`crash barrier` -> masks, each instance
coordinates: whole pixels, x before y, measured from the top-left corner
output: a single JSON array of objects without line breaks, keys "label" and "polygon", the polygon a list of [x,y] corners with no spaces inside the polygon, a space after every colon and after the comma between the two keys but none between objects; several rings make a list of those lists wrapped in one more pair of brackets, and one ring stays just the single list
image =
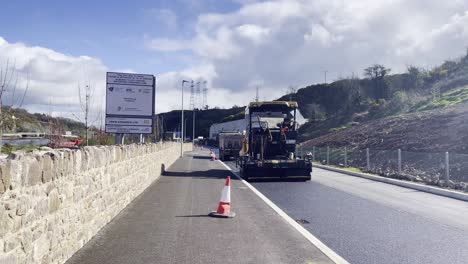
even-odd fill
[{"label": "crash barrier", "polygon": [[[166,143],[87,147],[76,150],[67,149],[34,151],[29,153],[22,151],[16,152],[0,163],[0,263],[63,263],[77,251],[136,197],[160,176],[162,165],[167,168],[180,156],[180,143]],[[192,144],[184,144],[184,151],[192,150]]]},{"label": "crash barrier", "polygon": [[399,149],[393,150],[383,150],[366,148],[362,149],[348,146],[336,147],[329,146],[321,147],[312,147],[298,146],[298,155],[304,155],[308,153],[312,156],[312,161],[327,165],[332,165],[347,168],[352,168],[364,172],[372,173],[387,177],[408,180],[416,182],[459,190],[468,192],[468,155],[464,154],[444,152],[445,153],[431,153],[404,151]]}]

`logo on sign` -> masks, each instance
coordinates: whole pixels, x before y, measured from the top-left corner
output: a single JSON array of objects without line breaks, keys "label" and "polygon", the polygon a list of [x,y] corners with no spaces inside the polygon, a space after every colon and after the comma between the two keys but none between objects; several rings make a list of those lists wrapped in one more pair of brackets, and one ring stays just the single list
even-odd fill
[{"label": "logo on sign", "polygon": [[110,92],[111,90],[111,93],[114,89],[114,87],[109,87],[110,88],[108,88]]}]

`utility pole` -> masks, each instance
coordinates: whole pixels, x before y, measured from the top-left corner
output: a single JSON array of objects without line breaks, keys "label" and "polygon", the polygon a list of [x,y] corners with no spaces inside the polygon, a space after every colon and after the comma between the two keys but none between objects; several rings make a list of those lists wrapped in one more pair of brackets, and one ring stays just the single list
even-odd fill
[{"label": "utility pole", "polygon": [[256,94],[255,101],[258,102],[259,102],[259,88],[260,87],[256,86]]},{"label": "utility pole", "polygon": [[328,70],[325,70],[324,72],[324,76],[325,84],[327,84],[327,74]]},{"label": "utility pole", "polygon": [[[200,103],[201,91],[200,86],[200,82],[199,80],[196,84],[196,96],[195,99],[196,97],[195,107],[193,108],[198,108],[201,102]],[[192,82],[192,87],[193,85],[193,80]]]},{"label": "utility pole", "polygon": [[197,109],[193,109],[193,119],[192,117],[193,121],[193,125],[192,138],[192,144],[194,144],[195,140],[194,142],[195,138],[195,110]]},{"label": "utility pole", "polygon": [[[184,85],[187,81],[187,83],[190,82],[186,80],[182,80],[181,95],[181,137],[183,137],[184,131],[183,122],[184,124],[184,102],[183,98],[184,92]],[[180,148],[180,157],[184,156],[183,155],[183,139],[181,139]],[[192,84],[193,86],[193,82],[192,80]]]},{"label": "utility pole", "polygon": [[208,90],[206,86],[207,82],[208,81],[203,81],[203,104],[201,109],[204,110],[202,109],[206,109],[208,108],[207,97],[207,92]]}]

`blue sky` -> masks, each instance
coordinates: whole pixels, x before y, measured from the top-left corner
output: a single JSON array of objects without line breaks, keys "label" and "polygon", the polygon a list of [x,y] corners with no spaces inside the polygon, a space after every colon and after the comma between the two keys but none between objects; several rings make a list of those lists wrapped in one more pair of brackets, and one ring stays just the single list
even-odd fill
[{"label": "blue sky", "polygon": [[[181,69],[187,66],[187,62],[192,63],[189,58],[192,52],[180,52],[169,56],[161,52],[148,51],[145,45],[145,39],[158,37],[177,38],[189,39],[193,34],[193,24],[200,12],[229,12],[239,8],[239,4],[229,1],[205,1],[201,3],[186,0],[174,1],[169,0],[155,1],[147,0],[125,1],[112,1],[84,0],[76,1],[50,0],[32,1],[16,0],[2,2],[2,21],[8,21],[9,26],[0,27],[0,36],[11,42],[23,42],[31,46],[41,46],[74,56],[85,55],[99,58],[108,66],[114,69],[130,69],[140,72],[156,73]],[[164,17],[159,17],[161,10],[169,10],[175,14],[175,25],[168,25]]]}]

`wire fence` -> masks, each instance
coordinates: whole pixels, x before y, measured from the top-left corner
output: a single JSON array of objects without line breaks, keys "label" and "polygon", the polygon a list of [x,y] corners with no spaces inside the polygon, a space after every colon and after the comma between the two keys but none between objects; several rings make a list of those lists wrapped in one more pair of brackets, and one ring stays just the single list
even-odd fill
[{"label": "wire fence", "polygon": [[337,166],[347,168],[355,168],[367,172],[393,178],[402,179],[461,190],[468,191],[468,155],[455,153],[427,153],[396,150],[359,149],[346,146],[342,147],[308,147],[298,146],[298,155],[304,156],[308,153],[312,155],[313,161],[326,165]]}]

